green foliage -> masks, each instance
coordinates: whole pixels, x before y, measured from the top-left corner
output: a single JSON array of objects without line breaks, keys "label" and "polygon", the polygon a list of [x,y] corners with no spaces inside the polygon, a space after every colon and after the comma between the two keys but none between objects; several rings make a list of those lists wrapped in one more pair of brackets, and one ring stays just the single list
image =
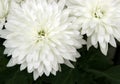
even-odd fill
[{"label": "green foliage", "polygon": [[72,69],[64,65],[62,65],[62,72],[57,72],[56,76],[51,75],[48,77],[47,77],[44,75],[34,82],[32,72],[31,74],[27,73],[27,70],[21,71],[19,69],[19,65],[15,66],[16,67],[7,68],[6,66],[10,58],[4,55],[3,56],[4,48],[2,45],[3,40],[0,40],[1,44],[0,42],[0,84],[120,84],[120,65],[115,66],[114,64],[113,66],[113,61],[106,56],[102,55],[102,53],[98,50],[94,48],[92,48],[88,51],[87,52],[86,47],[82,47],[84,48],[80,50],[78,50],[81,54],[82,57],[78,59],[77,58],[77,62],[73,63],[75,67],[76,68]]}]

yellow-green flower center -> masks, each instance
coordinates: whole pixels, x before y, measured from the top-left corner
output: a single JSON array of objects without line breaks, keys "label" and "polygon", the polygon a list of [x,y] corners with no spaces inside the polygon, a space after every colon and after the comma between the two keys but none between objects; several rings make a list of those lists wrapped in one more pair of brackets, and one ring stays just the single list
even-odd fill
[{"label": "yellow-green flower center", "polygon": [[45,36],[45,32],[46,31],[42,30],[38,32],[39,37],[44,37]]},{"label": "yellow-green flower center", "polygon": [[93,15],[93,17],[100,19],[104,17],[105,13],[104,10],[100,9],[101,8],[96,8],[96,10],[94,10]]},{"label": "yellow-green flower center", "polygon": [[46,32],[44,30],[40,30],[38,33],[37,39],[38,38],[36,42],[38,43],[39,42],[45,39],[46,35]]}]

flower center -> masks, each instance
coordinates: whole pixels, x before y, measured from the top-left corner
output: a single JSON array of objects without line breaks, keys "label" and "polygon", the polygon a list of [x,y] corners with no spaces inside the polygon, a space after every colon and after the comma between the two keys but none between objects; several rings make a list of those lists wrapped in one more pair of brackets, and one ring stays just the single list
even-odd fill
[{"label": "flower center", "polygon": [[45,40],[46,36],[47,36],[45,31],[43,30],[41,30],[38,32],[37,39],[36,43],[38,43],[44,40]]},{"label": "flower center", "polygon": [[105,13],[102,9],[98,8],[93,12],[93,16],[96,18],[101,19],[105,14]]},{"label": "flower center", "polygon": [[46,34],[44,30],[40,30],[38,33],[38,37],[40,41],[41,40],[45,38]]},{"label": "flower center", "polygon": [[38,35],[41,36],[45,36],[45,31],[44,30],[40,30],[42,31],[38,32]]}]

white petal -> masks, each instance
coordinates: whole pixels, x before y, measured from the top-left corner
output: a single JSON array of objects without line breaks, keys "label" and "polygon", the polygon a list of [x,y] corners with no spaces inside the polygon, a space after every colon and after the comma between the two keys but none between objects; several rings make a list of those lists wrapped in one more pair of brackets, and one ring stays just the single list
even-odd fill
[{"label": "white petal", "polygon": [[38,70],[37,72],[36,69],[33,73],[33,76],[34,80],[37,80],[39,76]]},{"label": "white petal", "polygon": [[100,47],[100,48],[102,52],[105,56],[107,55],[108,47],[108,46],[107,44],[105,48]]},{"label": "white petal", "polygon": [[116,42],[113,36],[111,36],[110,39],[109,43],[114,47],[117,47]]},{"label": "white petal", "polygon": [[16,59],[10,59],[9,63],[8,61],[7,67],[11,67],[15,65],[16,65]]},{"label": "white petal", "polygon": [[26,66],[28,66],[27,69],[28,73],[32,73],[33,69],[33,63],[30,63]]},{"label": "white petal", "polygon": [[95,33],[92,37],[91,35],[91,41],[92,45],[96,45],[97,44],[97,40],[96,37],[97,37]]},{"label": "white petal", "polygon": [[22,65],[21,63],[20,70],[20,71],[24,70],[27,66],[26,62],[25,64],[24,62]]},{"label": "white petal", "polygon": [[87,40],[87,50],[90,50],[88,49],[92,46],[91,42],[91,40],[90,36]]},{"label": "white petal", "polygon": [[58,4],[60,9],[63,9],[66,3],[66,0],[59,0]]},{"label": "white petal", "polygon": [[71,63],[69,62],[71,61],[65,60],[65,64],[70,67],[73,68],[74,68],[73,64]]}]

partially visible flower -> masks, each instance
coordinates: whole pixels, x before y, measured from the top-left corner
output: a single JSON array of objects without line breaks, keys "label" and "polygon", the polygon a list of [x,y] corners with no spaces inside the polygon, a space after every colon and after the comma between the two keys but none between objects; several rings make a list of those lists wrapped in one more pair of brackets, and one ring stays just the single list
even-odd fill
[{"label": "partially visible flower", "polygon": [[86,34],[88,37],[88,44],[87,42],[88,48],[92,45],[97,48],[99,42],[100,48],[101,50],[104,55],[107,55],[108,48],[108,44],[109,42],[112,46],[116,47],[116,43],[115,40],[116,38],[119,42],[120,40],[120,0],[68,0],[68,4],[67,2],[68,8],[70,8],[72,10],[71,15],[76,16],[77,18],[76,23],[79,24],[81,31],[82,34]]},{"label": "partially visible flower", "polygon": [[8,14],[8,12],[10,4],[10,0],[0,0],[0,31],[5,23],[5,20]]},{"label": "partially visible flower", "polygon": [[77,51],[76,49],[82,48],[82,44],[85,44],[85,42],[82,38],[78,29],[74,28],[69,19],[69,10],[65,9],[64,8],[65,0],[61,0],[58,2],[51,1],[49,4],[47,0],[27,0],[21,5],[22,6],[14,4],[15,8],[12,8],[8,17],[8,21],[6,24],[6,29],[2,30],[1,33],[2,38],[5,38],[6,40],[4,44],[6,48],[4,54],[8,54],[8,56],[12,56],[12,57],[7,66],[9,67],[17,64],[21,64],[20,69],[21,70],[27,69],[29,73],[33,72],[34,76],[34,80],[35,80],[40,76],[41,76],[45,73],[48,77],[50,73],[54,74],[54,76],[59,69],[60,71],[60,64],[65,64],[71,67],[73,67],[73,65],[69,62],[72,61],[76,61],[76,58],[80,57],[80,55]]},{"label": "partially visible flower", "polygon": [[24,2],[26,0],[13,0],[13,2],[17,2],[15,3],[20,4]]},{"label": "partially visible flower", "polygon": [[[20,4],[26,0],[12,0],[14,1],[19,4]],[[46,0],[50,3],[54,1],[58,2],[57,1],[59,0]]]}]

